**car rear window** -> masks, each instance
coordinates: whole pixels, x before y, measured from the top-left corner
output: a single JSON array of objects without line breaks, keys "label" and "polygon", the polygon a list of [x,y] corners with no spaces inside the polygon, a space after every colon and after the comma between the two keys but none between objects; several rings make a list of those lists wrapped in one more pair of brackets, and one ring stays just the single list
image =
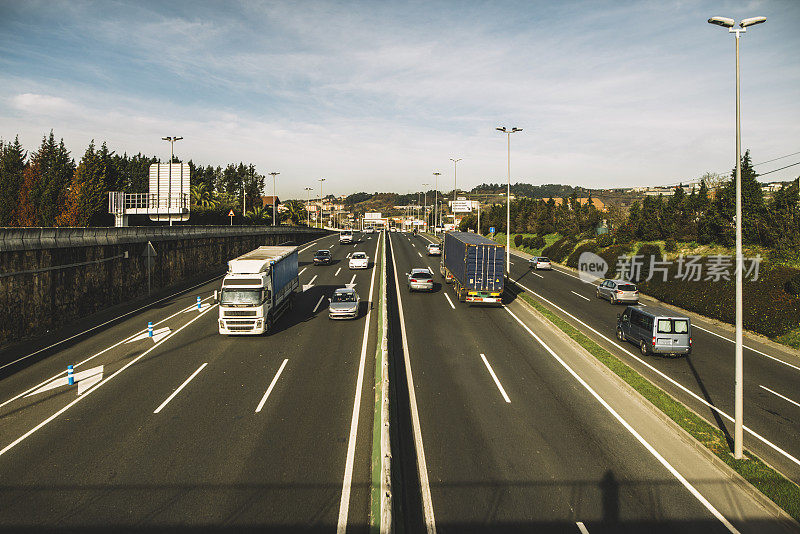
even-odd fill
[{"label": "car rear window", "polygon": [[636,291],[636,286],[632,284],[621,284],[617,286],[617,289],[623,291]]},{"label": "car rear window", "polygon": [[548,263],[550,262],[549,258],[545,257],[540,257],[539,259],[538,257],[538,262],[543,262]]},{"label": "car rear window", "polygon": [[657,333],[670,333],[683,334],[688,333],[688,328],[689,322],[685,319],[659,319],[657,323],[658,328]]},{"label": "car rear window", "polygon": [[419,279],[431,279],[432,277],[429,273],[423,272],[415,272],[417,273],[412,273],[412,278]]}]

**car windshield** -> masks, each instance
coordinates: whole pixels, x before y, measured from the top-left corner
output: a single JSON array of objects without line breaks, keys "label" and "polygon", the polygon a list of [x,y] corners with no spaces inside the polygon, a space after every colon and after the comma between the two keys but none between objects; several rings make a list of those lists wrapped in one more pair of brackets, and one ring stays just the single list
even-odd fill
[{"label": "car windshield", "polygon": [[617,287],[618,290],[625,291],[636,291],[636,286],[632,284],[619,284]]},{"label": "car windshield", "polygon": [[356,297],[354,293],[345,292],[347,293],[336,293],[334,294],[331,302],[337,303],[346,302],[356,302]]},{"label": "car windshield", "polygon": [[231,289],[223,288],[221,293],[220,304],[225,305],[257,305],[261,303],[261,300],[263,291],[260,289]]},{"label": "car windshield", "polygon": [[330,251],[326,250],[319,250],[321,251],[317,251],[315,255],[319,257],[328,256],[330,255]]},{"label": "car windshield", "polygon": [[355,253],[352,255],[352,259],[364,259],[366,258],[366,254],[364,253]]}]

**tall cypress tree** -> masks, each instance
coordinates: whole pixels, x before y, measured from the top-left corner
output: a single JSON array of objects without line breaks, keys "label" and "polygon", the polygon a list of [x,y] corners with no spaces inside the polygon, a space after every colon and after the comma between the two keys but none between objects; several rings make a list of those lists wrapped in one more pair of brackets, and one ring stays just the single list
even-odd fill
[{"label": "tall cypress tree", "polygon": [[17,135],[13,143],[0,143],[0,226],[17,226],[17,219],[15,214],[18,206],[18,199],[23,180],[23,176],[27,154],[23,149]]}]

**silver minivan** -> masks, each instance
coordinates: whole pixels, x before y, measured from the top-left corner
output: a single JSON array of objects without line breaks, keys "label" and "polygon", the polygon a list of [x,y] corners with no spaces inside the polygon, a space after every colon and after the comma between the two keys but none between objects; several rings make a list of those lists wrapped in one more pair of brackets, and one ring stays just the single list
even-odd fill
[{"label": "silver minivan", "polygon": [[691,325],[690,318],[670,310],[648,306],[646,309],[636,306],[628,306],[623,313],[618,315],[617,329],[616,336],[621,341],[630,341],[639,346],[642,355],[652,354],[682,354],[687,355],[691,354],[692,346]]}]

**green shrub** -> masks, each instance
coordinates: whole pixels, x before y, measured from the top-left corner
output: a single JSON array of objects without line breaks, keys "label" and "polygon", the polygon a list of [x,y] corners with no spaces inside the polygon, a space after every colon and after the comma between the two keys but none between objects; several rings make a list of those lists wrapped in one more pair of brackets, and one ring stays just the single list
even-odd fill
[{"label": "green shrub", "polygon": [[799,272],[788,279],[785,285],[785,289],[788,294],[796,296],[800,296],[800,272]]},{"label": "green shrub", "polygon": [[531,240],[531,246],[528,248],[539,249],[543,248],[546,244],[546,242],[543,236],[534,236]]},{"label": "green shrub", "polygon": [[675,239],[670,237],[666,239],[665,244],[665,251],[668,252],[676,252],[677,250],[677,243]]},{"label": "green shrub", "polygon": [[520,234],[516,234],[514,237],[513,242],[515,247],[517,247],[517,248],[521,246],[523,240],[523,236]]},{"label": "green shrub", "polygon": [[532,238],[530,237],[526,237],[522,239],[522,244],[523,248],[528,248],[528,249],[532,248]]},{"label": "green shrub", "polygon": [[613,238],[610,234],[606,233],[598,236],[596,240],[598,247],[604,248],[613,245]]},{"label": "green shrub", "polygon": [[632,276],[639,282],[648,278],[650,274],[650,268],[654,261],[657,262],[663,261],[661,248],[657,245],[647,243],[640,246],[637,252],[637,256],[640,256],[641,264],[641,269],[640,269],[637,277],[635,271]]},{"label": "green shrub", "polygon": [[589,241],[578,246],[569,256],[566,262],[566,265],[573,268],[578,268],[578,262],[580,255],[584,252],[591,252],[596,253],[598,249],[597,243],[594,241]]},{"label": "green shrub", "polygon": [[542,255],[548,257],[553,261],[560,263],[564,261],[572,251],[577,243],[575,239],[571,237],[563,237],[542,251]]}]

